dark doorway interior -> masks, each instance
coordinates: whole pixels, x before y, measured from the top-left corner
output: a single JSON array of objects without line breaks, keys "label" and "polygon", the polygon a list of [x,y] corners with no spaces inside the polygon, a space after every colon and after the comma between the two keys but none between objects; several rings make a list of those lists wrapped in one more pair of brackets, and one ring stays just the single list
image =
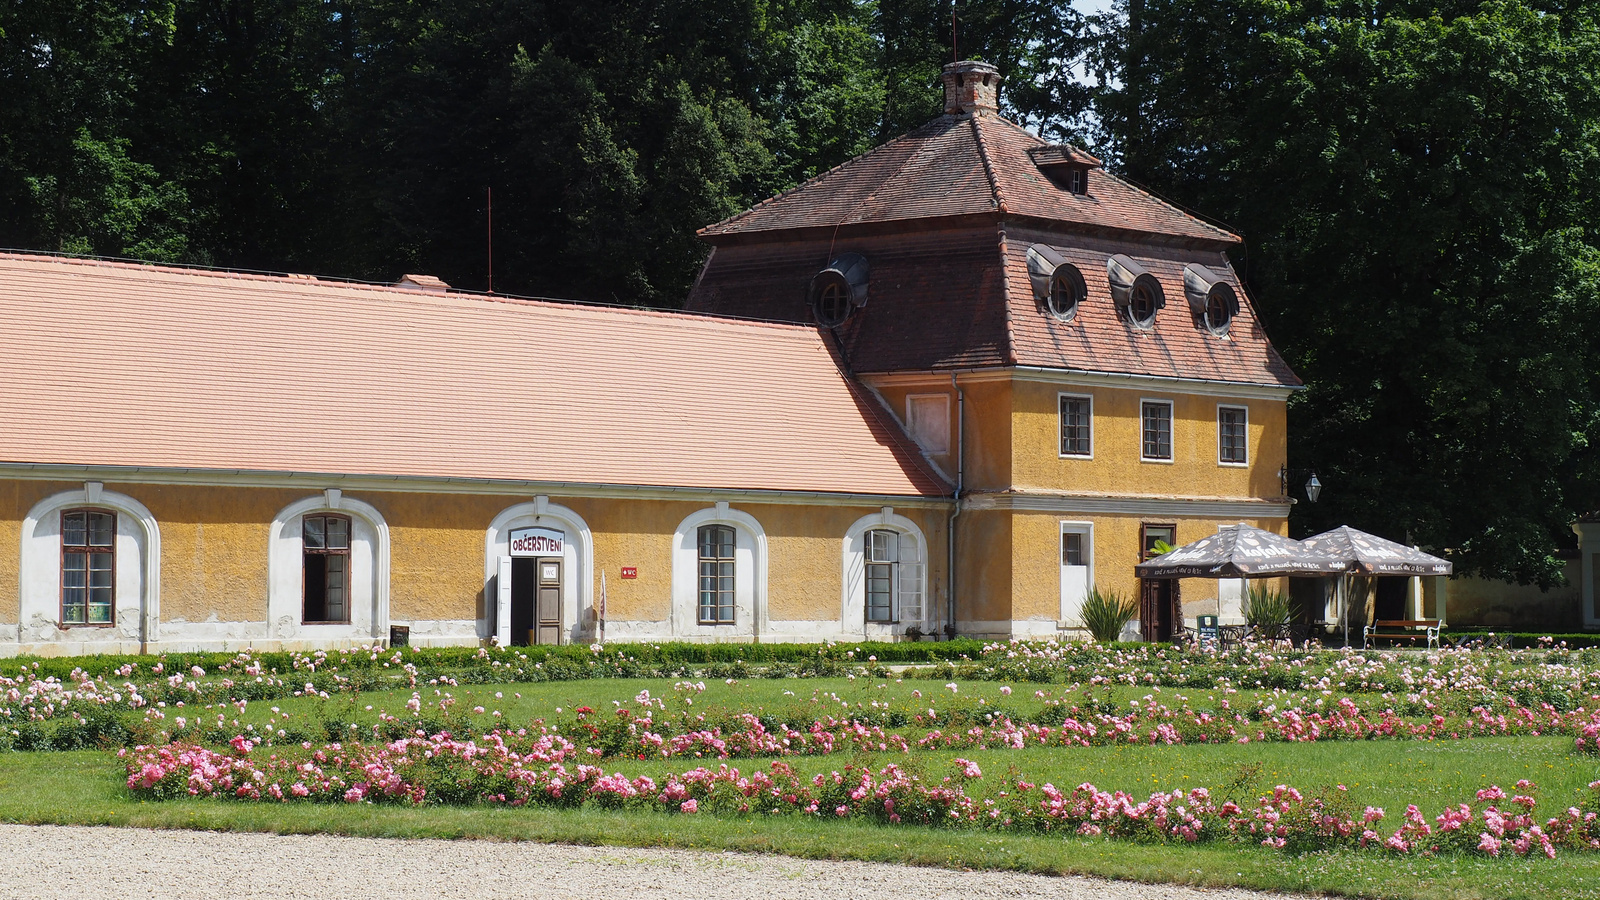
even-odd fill
[{"label": "dark doorway interior", "polygon": [[1177,579],[1141,579],[1140,614],[1141,636],[1145,641],[1159,642],[1171,640],[1175,634],[1178,617],[1179,592]]},{"label": "dark doorway interior", "polygon": [[[1142,640],[1154,642],[1170,641],[1181,626],[1179,579],[1140,579],[1139,615]],[[1142,524],[1140,560],[1153,558],[1163,552],[1157,542],[1170,546],[1177,544],[1176,529],[1174,524]]]},{"label": "dark doorway interior", "polygon": [[1410,584],[1410,577],[1391,577],[1376,577],[1376,585],[1374,619],[1379,620],[1407,620],[1406,609],[1407,590]]},{"label": "dark doorway interior", "polygon": [[530,557],[514,557],[512,561],[510,628],[510,643],[515,646],[526,646],[531,643],[530,634],[534,628],[535,610],[537,591],[537,560]]}]

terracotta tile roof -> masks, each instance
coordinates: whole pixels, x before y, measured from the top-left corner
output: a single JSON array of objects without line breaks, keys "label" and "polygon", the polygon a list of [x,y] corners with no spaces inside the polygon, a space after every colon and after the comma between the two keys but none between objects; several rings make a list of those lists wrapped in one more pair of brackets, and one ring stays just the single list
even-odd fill
[{"label": "terracotta tile roof", "polygon": [[292,279],[0,253],[0,417],[0,461],[68,465],[165,467],[899,495],[938,495],[948,490],[877,403],[843,376],[824,337],[815,328],[675,314]]},{"label": "terracotta tile roof", "polygon": [[1195,218],[1099,168],[1092,170],[1087,195],[1076,195],[1054,184],[1040,169],[1040,163],[1073,161],[1097,166],[1099,161],[1077,148],[1049,144],[1000,116],[944,116],[738,215],[701,230],[702,236],[714,243],[731,236],[814,227],[843,227],[917,219],[979,215],[1028,217],[1092,229],[1162,235],[1221,244],[1237,243],[1237,236]]},{"label": "terracotta tile roof", "polygon": [[[1019,229],[1008,233],[1003,250],[1015,363],[1020,365],[1173,378],[1296,387],[1302,383],[1272,346],[1234,273],[1220,252],[1206,254],[1157,246],[1142,248],[1105,245]],[[1088,292],[1071,321],[1062,321],[1046,313],[1034,296],[1027,269],[1027,249],[1037,241],[1052,247],[1082,272]],[[1130,255],[1161,283],[1166,300],[1150,330],[1131,327],[1119,316],[1112,299],[1106,274],[1106,259],[1115,252]],[[1191,262],[1209,266],[1234,288],[1241,307],[1230,323],[1225,339],[1196,326],[1184,293],[1183,268]]]},{"label": "terracotta tile roof", "polygon": [[[853,371],[873,372],[1014,365],[1289,387],[1301,384],[1269,342],[1223,252],[1239,239],[1103,171],[1095,158],[1075,147],[1048,143],[997,115],[942,117],[748,211],[701,231],[716,248],[689,298],[688,308],[722,314],[808,320],[807,284],[835,253],[850,252],[864,255],[871,268],[867,304],[837,331]],[[1035,241],[1055,248],[1082,271],[1089,293],[1074,321],[1063,322],[1045,313],[1033,296],[1025,256]],[[1133,329],[1117,315],[1107,284],[1106,260],[1117,253],[1132,256],[1161,282],[1168,300],[1151,330]],[[1242,306],[1225,339],[1196,326],[1184,296],[1183,267],[1191,262],[1217,269],[1234,289]],[[1053,166],[1089,166],[1087,194],[1074,194],[1044,171]]]}]

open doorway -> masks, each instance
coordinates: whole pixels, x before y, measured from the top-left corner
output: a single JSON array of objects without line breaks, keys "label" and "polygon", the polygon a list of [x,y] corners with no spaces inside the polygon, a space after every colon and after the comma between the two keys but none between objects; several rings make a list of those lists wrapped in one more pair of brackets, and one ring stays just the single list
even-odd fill
[{"label": "open doorway", "polygon": [[[1142,640],[1152,642],[1170,641],[1182,626],[1179,580],[1174,578],[1140,579],[1139,604],[1139,617]],[[1164,552],[1157,545],[1176,546],[1176,526],[1169,524],[1142,524],[1141,529],[1141,544],[1140,561],[1148,560]]]},{"label": "open doorway", "polygon": [[560,643],[563,559],[557,558],[513,557],[511,561],[510,622],[510,643],[515,646]]}]

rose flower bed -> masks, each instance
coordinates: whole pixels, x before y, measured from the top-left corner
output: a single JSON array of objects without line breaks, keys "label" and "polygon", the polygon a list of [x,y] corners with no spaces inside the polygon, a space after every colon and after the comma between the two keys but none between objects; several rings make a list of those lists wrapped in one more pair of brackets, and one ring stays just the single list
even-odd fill
[{"label": "rose flower bed", "polygon": [[715,813],[862,819],[886,824],[957,827],[1183,843],[1223,841],[1302,851],[1347,847],[1404,854],[1444,852],[1556,856],[1558,849],[1600,851],[1600,780],[1591,784],[1586,802],[1544,819],[1536,815],[1535,785],[1522,780],[1511,797],[1496,786],[1476,792],[1476,803],[1458,803],[1429,819],[1413,803],[1391,830],[1383,808],[1353,809],[1341,787],[1322,797],[1282,785],[1245,803],[1215,800],[1208,789],[1153,793],[1143,800],[1083,783],[1068,791],[1011,776],[985,795],[976,790],[984,777],[976,762],[955,759],[956,774],[933,783],[895,763],[879,768],[851,767],[806,779],[781,760],[747,774],[728,766],[694,768],[659,780],[646,776],[630,778],[576,760],[598,756],[556,735],[490,732],[479,742],[425,734],[381,744],[331,744],[296,754],[266,751],[241,736],[225,752],[185,743],[125,751],[129,791],[146,798],[209,797],[247,801],[418,804],[467,803],[658,810],[673,814]]}]

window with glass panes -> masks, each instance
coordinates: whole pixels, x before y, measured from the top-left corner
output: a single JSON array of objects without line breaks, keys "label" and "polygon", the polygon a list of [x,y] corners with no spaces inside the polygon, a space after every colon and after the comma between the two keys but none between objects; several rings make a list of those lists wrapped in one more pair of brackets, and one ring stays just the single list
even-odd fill
[{"label": "window with glass panes", "polygon": [[116,518],[114,513],[91,510],[73,510],[62,512],[62,546],[61,571],[62,598],[61,621],[63,625],[114,625],[114,595]]},{"label": "window with glass panes", "polygon": [[304,568],[302,623],[348,623],[350,619],[349,607],[351,522],[348,517],[329,514],[303,516],[302,539]]},{"label": "window with glass panes", "polygon": [[736,541],[734,528],[726,525],[709,525],[698,528],[699,596],[699,623],[703,625],[722,625],[735,623]]},{"label": "window with glass panes", "polygon": [[1246,408],[1221,406],[1218,410],[1219,454],[1219,461],[1228,464],[1247,464],[1247,457],[1246,433],[1247,429],[1247,412]]},{"label": "window with glass panes", "polygon": [[1062,566],[1084,567],[1083,554],[1083,543],[1084,535],[1078,532],[1062,531]]},{"label": "window with glass panes", "polygon": [[874,530],[866,532],[866,621],[885,623],[894,621],[893,601],[895,580],[895,569],[898,562],[899,533],[883,530]]},{"label": "window with glass panes", "polygon": [[870,623],[889,624],[899,622],[919,623],[923,616],[923,565],[917,540],[913,535],[885,529],[873,529],[864,534],[865,584],[865,620]]},{"label": "window with glass panes", "polygon": [[1060,455],[1089,457],[1092,453],[1091,434],[1092,400],[1088,397],[1068,396],[1062,395],[1060,399]]},{"label": "window with glass panes", "polygon": [[1172,446],[1172,404],[1165,402],[1147,401],[1142,404],[1142,457],[1148,460],[1171,460],[1173,455]]}]

